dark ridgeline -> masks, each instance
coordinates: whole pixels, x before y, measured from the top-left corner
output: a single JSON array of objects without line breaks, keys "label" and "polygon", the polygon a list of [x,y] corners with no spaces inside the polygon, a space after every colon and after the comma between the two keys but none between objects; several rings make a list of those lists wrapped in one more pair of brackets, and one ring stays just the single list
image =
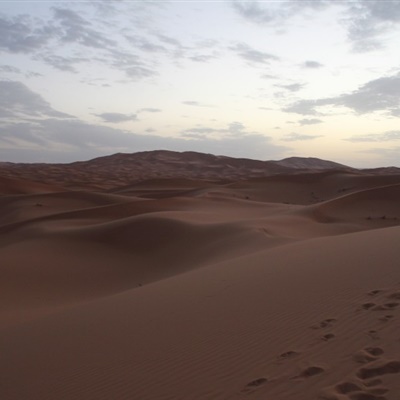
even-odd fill
[{"label": "dark ridgeline", "polygon": [[340,171],[345,173],[392,174],[400,174],[400,168],[382,169],[358,170],[341,164],[316,158],[293,157],[278,161],[264,161],[207,154],[189,151],[181,152],[159,150],[134,153],[121,153],[100,157],[87,161],[80,161],[67,164],[25,163],[0,163],[0,176],[19,179],[25,179],[75,189],[93,189],[106,190],[131,184],[151,179],[178,178],[182,179],[215,181],[220,183],[246,179],[285,175],[334,171]]}]

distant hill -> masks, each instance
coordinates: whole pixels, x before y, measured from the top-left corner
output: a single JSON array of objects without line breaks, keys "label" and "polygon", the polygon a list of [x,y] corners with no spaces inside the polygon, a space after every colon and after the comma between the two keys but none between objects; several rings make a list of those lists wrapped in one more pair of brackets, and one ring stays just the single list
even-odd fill
[{"label": "distant hill", "polygon": [[338,169],[345,170],[354,170],[354,168],[349,167],[345,165],[334,162],[311,157],[303,158],[305,157],[290,157],[279,161],[275,161],[275,164],[278,165],[289,168],[316,170]]},{"label": "distant hill", "polygon": [[[306,173],[314,173],[330,171],[341,171],[345,173],[370,174],[385,174],[381,169],[364,171],[359,170],[337,163],[316,158],[293,157],[278,161],[264,161],[207,154],[195,152],[180,152],[159,150],[134,153],[119,153],[90,160],[65,164],[49,164],[0,163],[0,176],[8,178],[29,180],[71,189],[96,190],[108,190],[129,185],[150,179],[176,178],[205,180],[219,182],[230,182],[240,180],[278,175],[290,175]],[[391,170],[391,174],[396,173]]]},{"label": "distant hill", "polygon": [[391,166],[393,167],[385,167],[368,169],[364,169],[362,170],[363,172],[372,174],[377,175],[396,175],[400,174],[400,168]]}]

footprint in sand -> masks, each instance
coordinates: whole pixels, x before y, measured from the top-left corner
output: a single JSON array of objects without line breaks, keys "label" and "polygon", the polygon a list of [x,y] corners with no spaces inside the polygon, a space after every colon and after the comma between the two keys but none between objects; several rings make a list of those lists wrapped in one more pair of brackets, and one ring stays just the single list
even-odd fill
[{"label": "footprint in sand", "polygon": [[295,351],[290,351],[292,350],[285,352],[281,354],[280,354],[279,358],[282,359],[287,359],[297,356],[299,353]]},{"label": "footprint in sand", "polygon": [[387,296],[387,298],[392,299],[400,300],[400,291],[396,291],[398,292],[395,292]]},{"label": "footprint in sand", "polygon": [[370,390],[369,393],[373,394],[374,395],[381,395],[386,393],[390,390],[384,387],[378,387],[380,388],[375,388]]},{"label": "footprint in sand", "polygon": [[362,309],[367,310],[369,310],[377,306],[376,305],[375,303],[367,302],[369,303],[365,303],[361,305]]},{"label": "footprint in sand", "polygon": [[313,377],[322,373],[325,372],[325,369],[321,367],[317,366],[312,366],[305,368],[299,375],[294,377],[294,379],[299,378],[305,378],[305,379]]},{"label": "footprint in sand", "polygon": [[392,320],[394,316],[392,315],[386,315],[384,316],[379,318],[379,320],[383,322],[387,322],[391,320],[391,318]]},{"label": "footprint in sand", "polygon": [[396,360],[380,360],[365,366],[359,369],[356,375],[362,380],[384,375],[389,374],[396,374],[400,373],[400,361]]},{"label": "footprint in sand", "polygon": [[335,391],[339,394],[346,394],[351,393],[356,391],[360,391],[362,390],[360,386],[352,382],[345,381],[340,383],[335,386]]},{"label": "footprint in sand", "polygon": [[378,356],[382,355],[384,353],[383,349],[382,349],[378,347],[368,347],[366,348],[361,350],[355,354],[354,353],[353,360],[358,363],[363,364],[368,363],[374,361],[378,359]]},{"label": "footprint in sand", "polygon": [[392,302],[390,303],[386,303],[383,305],[385,308],[386,309],[392,309],[397,308],[400,304],[400,303],[396,302]]},{"label": "footprint in sand", "polygon": [[366,392],[358,392],[351,394],[347,397],[351,400],[387,400],[387,398],[382,396],[378,396],[374,394]]},{"label": "footprint in sand", "polygon": [[364,310],[380,311],[387,310],[387,308],[383,305],[378,305],[375,303],[365,303],[361,305],[361,308]]},{"label": "footprint in sand", "polygon": [[328,341],[331,340],[335,338],[335,335],[331,333],[329,333],[324,335],[320,338],[324,341]]},{"label": "footprint in sand", "polygon": [[364,350],[364,351],[373,356],[380,356],[380,355],[384,354],[384,350],[382,348],[378,347],[366,347]]},{"label": "footprint in sand", "polygon": [[400,305],[400,303],[396,302],[393,302],[381,304],[379,305],[375,303],[368,302],[361,305],[361,307],[363,310],[382,311],[394,310],[395,309]]},{"label": "footprint in sand", "polygon": [[390,310],[394,310],[398,308],[400,306],[400,302],[393,300],[400,300],[400,291],[396,291],[387,295],[386,298],[390,300],[390,302],[386,303],[383,305],[386,309]]},{"label": "footprint in sand", "polygon": [[368,293],[369,296],[376,296],[378,294],[383,292],[383,290],[379,289],[375,289],[377,290],[373,290],[369,292]]},{"label": "footprint in sand", "polygon": [[368,380],[364,380],[364,386],[369,387],[374,387],[382,384],[383,382],[382,380],[378,378],[373,378],[375,379]]},{"label": "footprint in sand", "polygon": [[371,330],[367,332],[367,333],[369,337],[370,335],[371,339],[376,340],[380,339],[379,335],[378,335],[377,331],[373,330]]},{"label": "footprint in sand", "polygon": [[[375,386],[371,388],[366,387],[366,385],[363,385],[358,382],[357,383],[350,381],[342,381],[332,388],[326,391],[326,393],[320,396],[321,399],[332,400],[346,399],[351,400],[388,400],[383,395],[389,391],[386,387],[379,387]],[[379,384],[383,383],[379,380]]]},{"label": "footprint in sand", "polygon": [[341,399],[356,400],[387,400],[382,395],[389,391],[384,387],[375,387],[371,389],[364,390],[363,385],[349,381],[344,381],[339,383],[335,386],[327,390],[326,389],[326,393],[321,395],[319,399],[330,400],[337,400]]},{"label": "footprint in sand", "polygon": [[260,377],[262,378],[258,378],[246,384],[246,385],[242,391],[243,393],[250,392],[254,391],[254,390],[268,382],[268,379],[264,377]]},{"label": "footprint in sand", "polygon": [[330,319],[326,319],[318,323],[311,326],[312,329],[320,329],[325,328],[332,327],[335,322],[337,322],[337,320],[333,318],[328,318]]}]

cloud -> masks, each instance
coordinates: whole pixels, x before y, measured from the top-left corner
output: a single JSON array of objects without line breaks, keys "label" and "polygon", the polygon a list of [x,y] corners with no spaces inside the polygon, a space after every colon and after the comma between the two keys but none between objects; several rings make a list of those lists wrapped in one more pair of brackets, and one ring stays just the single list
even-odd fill
[{"label": "cloud", "polygon": [[151,77],[157,75],[157,72],[149,66],[137,55],[115,48],[117,49],[109,49],[109,57],[101,60],[114,68],[122,71],[130,78],[134,79],[138,79]]},{"label": "cloud", "polygon": [[[290,23],[290,20],[299,16],[307,17],[307,11],[322,11],[330,7],[334,7],[340,9],[342,17],[341,21],[347,32],[347,36],[355,52],[363,52],[372,51],[383,47],[384,35],[399,28],[400,20],[400,2],[395,0],[391,1],[377,0],[361,0],[343,1],[321,0],[289,0],[282,2],[249,1],[233,1],[232,4],[234,10],[243,18],[249,22],[264,26],[271,26],[275,28],[279,28]],[[314,64],[306,65],[302,64],[306,68],[319,68],[320,66]]]},{"label": "cloud", "polygon": [[[32,18],[25,15],[18,15],[12,18],[0,16],[0,49],[12,53],[30,53],[35,61],[40,61],[60,71],[78,73],[78,66],[83,63],[100,65],[123,72],[129,80],[140,80],[157,76],[160,64],[160,57],[165,57],[169,62],[183,60],[200,63],[204,63],[219,57],[217,52],[211,52],[210,48],[216,45],[215,41],[208,40],[197,43],[191,47],[184,46],[180,41],[172,37],[153,30],[141,20],[152,18],[150,8],[160,8],[165,7],[155,2],[138,2],[134,3],[114,1],[112,6],[106,5],[105,1],[93,3],[89,1],[90,8],[80,8],[79,13],[71,8],[58,5],[51,8],[52,17]],[[133,14],[134,25],[126,26],[124,20],[117,17],[121,12]],[[107,14],[110,20],[104,20]],[[107,8],[109,13],[105,14]]]},{"label": "cloud", "polygon": [[305,85],[303,84],[297,83],[293,83],[295,84],[285,84],[287,85],[282,84],[274,85],[277,87],[282,88],[289,91],[294,92],[296,92],[302,89]]},{"label": "cloud", "polygon": [[261,110],[270,111],[274,109],[270,107],[264,107],[262,106],[257,108]]},{"label": "cloud", "polygon": [[64,162],[95,157],[99,155],[122,151],[129,147],[134,148],[134,141],[129,133],[124,131],[98,125],[86,123],[77,119],[65,120],[50,118],[31,123],[0,124],[3,133],[0,139],[0,154],[3,160],[33,162]]},{"label": "cloud", "polygon": [[[73,11],[68,9],[58,8],[53,8],[54,16],[60,27],[59,39],[64,43],[79,45],[96,50],[96,57],[91,59],[97,62],[108,65],[110,67],[122,71],[131,79],[139,79],[151,77],[158,73],[138,55],[124,49],[120,44],[104,35],[100,30],[93,27],[92,23],[82,17]],[[44,60],[54,67],[60,69],[73,70],[73,64],[92,60],[79,57],[71,57],[67,60],[56,56],[46,58],[42,56]],[[134,42],[139,49],[150,51],[151,43],[145,39],[141,38]],[[155,45],[151,48],[155,51]]]},{"label": "cloud", "polygon": [[86,123],[78,119],[65,120],[50,118],[43,120],[39,120],[35,123],[15,123],[5,124],[0,122],[2,133],[0,140],[0,157],[3,161],[24,162],[69,162],[88,159],[118,152],[132,152],[162,149],[180,151],[195,151],[239,157],[258,158],[262,159],[275,158],[281,158],[289,148],[273,144],[270,138],[260,134],[231,135],[214,138],[205,137],[200,134],[179,138],[159,136],[152,134],[143,135],[109,127]]},{"label": "cloud", "polygon": [[61,41],[68,43],[78,43],[86,47],[90,47],[100,49],[111,46],[116,46],[116,42],[108,38],[97,30],[91,28],[91,23],[86,20],[80,15],[70,9],[58,8],[54,7],[53,10],[55,20],[59,23],[59,32],[58,34]]},{"label": "cloud", "polygon": [[209,134],[214,133],[226,132],[226,130],[217,129],[213,128],[205,127],[197,127],[193,128],[185,129],[182,133],[182,137],[195,137],[197,138],[202,137],[206,137],[208,133]]},{"label": "cloud", "polygon": [[272,60],[277,60],[279,58],[269,53],[267,53],[254,49],[247,44],[243,43],[238,43],[234,46],[230,46],[230,50],[234,51],[238,56],[251,63],[269,64]]},{"label": "cloud", "polygon": [[322,123],[323,121],[319,119],[315,119],[315,118],[313,119],[303,119],[298,121],[300,125],[310,125]]},{"label": "cloud", "polygon": [[102,119],[104,122],[113,123],[118,123],[137,120],[137,118],[136,114],[124,114],[120,113],[106,112],[107,113],[95,114],[95,115]]},{"label": "cloud", "polygon": [[235,134],[241,133],[245,130],[245,126],[240,122],[235,121],[235,122],[230,123],[228,126],[228,131]]},{"label": "cloud", "polygon": [[132,45],[142,51],[150,53],[166,53],[167,49],[163,46],[152,42],[146,38],[142,37],[134,36],[126,36],[126,37],[130,43]]},{"label": "cloud", "polygon": [[183,101],[182,104],[191,106],[200,107],[213,107],[212,105],[208,105],[197,101],[187,100],[189,101]]},{"label": "cloud", "polygon": [[43,74],[33,71],[29,71],[24,75],[28,78],[35,77],[42,77],[43,75]]},{"label": "cloud", "polygon": [[159,32],[152,33],[164,46],[170,57],[176,60],[178,60],[187,56],[187,52],[189,48],[185,46],[177,39],[163,34]]},{"label": "cloud", "polygon": [[325,9],[333,3],[329,0],[286,0],[283,4],[279,2],[266,2],[249,1],[235,1],[231,4],[237,13],[250,22],[262,25],[272,25],[277,26],[287,22],[289,18],[296,16],[303,11],[310,9],[315,10]]},{"label": "cloud", "polygon": [[13,53],[29,53],[41,48],[48,43],[51,38],[55,33],[56,29],[50,25],[45,24],[41,27],[35,27],[31,18],[25,15],[21,15],[12,18],[8,18],[0,16],[0,49]]},{"label": "cloud", "polygon": [[89,61],[89,59],[82,57],[66,57],[60,56],[53,54],[42,54],[35,57],[36,59],[41,60],[56,69],[63,71],[69,72],[76,73],[77,71],[74,66],[75,64]]},{"label": "cloud", "polygon": [[181,136],[181,137],[189,139],[201,140],[207,138],[207,135],[203,133],[199,133],[193,132],[194,133],[187,132],[189,133],[183,133]]},{"label": "cloud", "polygon": [[[110,127],[85,122],[74,117],[57,111],[39,95],[20,82],[0,81],[0,157],[3,161],[26,162],[68,162],[87,159],[117,152],[132,152],[161,149],[184,151],[190,150],[241,157],[281,157],[288,147],[272,144],[271,138],[254,132],[246,132],[244,125],[236,121],[232,122],[226,129],[220,130],[209,128],[207,132],[218,131],[219,137],[168,137],[152,134],[150,130],[144,135]],[[135,114],[128,115],[116,113],[103,113],[98,115],[105,120],[116,122],[135,119]],[[158,109],[148,108],[153,111]],[[197,131],[198,136],[202,131]]]},{"label": "cloud", "polygon": [[346,21],[348,28],[348,37],[352,44],[353,50],[357,52],[364,52],[374,50],[383,46],[381,38],[386,33],[398,28],[400,21],[400,2],[396,1],[368,0],[370,1],[359,1],[349,4],[348,16]]},{"label": "cloud", "polygon": [[344,140],[354,142],[380,142],[395,141],[400,140],[400,131],[389,131],[379,134],[354,135]]},{"label": "cloud", "polygon": [[364,1],[363,6],[369,11],[370,15],[379,20],[389,22],[400,22],[400,4],[396,1],[392,1],[382,2],[381,0],[377,0],[371,1],[371,0],[365,4]]},{"label": "cloud", "polygon": [[160,33],[156,33],[155,36],[162,42],[173,46],[180,49],[185,48],[181,43],[180,41],[176,39],[166,35]]},{"label": "cloud", "polygon": [[261,7],[259,3],[254,1],[236,1],[232,3],[235,10],[244,18],[252,22],[259,24],[267,24],[273,22],[277,19],[283,17],[282,12],[268,8]]},{"label": "cloud", "polygon": [[260,76],[260,78],[265,79],[277,79],[278,77],[274,75],[268,74],[264,74]]},{"label": "cloud", "polygon": [[[399,163],[400,157],[400,146],[395,147],[391,146],[390,148],[369,148],[360,152],[365,153],[371,154],[380,158],[380,162],[382,166],[395,166],[400,167]],[[373,163],[370,167],[376,167],[377,162],[375,159]],[[366,168],[365,164],[363,167]],[[371,157],[368,158],[371,159]]]},{"label": "cloud", "polygon": [[300,100],[288,106],[283,109],[284,112],[295,113],[303,115],[322,115],[314,109],[316,108],[316,107],[321,105],[319,100]]},{"label": "cloud", "polygon": [[47,117],[68,118],[72,116],[55,110],[40,95],[32,91],[26,86],[23,83],[15,81],[0,81],[0,116],[4,118],[17,119],[31,117]]},{"label": "cloud", "polygon": [[0,17],[0,49],[13,53],[35,53],[52,44],[57,46],[59,42],[79,44],[83,46],[98,49],[103,49],[116,46],[116,42],[108,38],[101,32],[93,28],[92,23],[85,19],[74,11],[70,9],[52,7],[53,20],[49,21],[40,20],[31,18],[25,15],[20,15],[10,18]]},{"label": "cloud", "polygon": [[42,124],[44,120],[36,120],[38,121],[20,122],[19,121],[0,124],[1,129],[3,133],[0,138],[0,149],[2,143],[6,145],[6,147],[12,148],[14,147],[19,148],[42,148],[47,146],[48,140],[42,129]]},{"label": "cloud", "polygon": [[183,101],[182,104],[193,106],[201,106],[199,102],[195,101]]},{"label": "cloud", "polygon": [[345,93],[336,97],[311,100],[301,100],[294,103],[283,109],[282,111],[296,113],[303,115],[321,115],[316,109],[320,107],[328,105],[335,106],[343,106],[352,110],[358,114],[362,114],[379,111],[384,111],[393,116],[400,116],[400,73],[391,76],[383,77],[373,80],[361,86],[356,90],[350,93]]},{"label": "cloud", "polygon": [[137,113],[143,112],[156,113],[160,112],[163,110],[156,108],[142,108],[138,110]]},{"label": "cloud", "polygon": [[351,93],[340,96],[331,100],[337,105],[342,105],[352,109],[360,114],[371,112],[384,110],[393,115],[400,115],[400,73],[392,76],[378,78],[365,84],[355,91]]},{"label": "cloud", "polygon": [[211,54],[204,54],[200,52],[203,47],[208,50],[216,45],[216,41],[212,40],[208,40],[197,43],[192,46],[186,46],[182,44],[182,42],[172,37],[164,35],[158,32],[151,33],[154,38],[161,43],[156,43],[144,37],[134,36],[126,36],[129,42],[138,49],[144,52],[156,55],[161,55],[166,56],[170,59],[178,61],[183,59],[199,63],[205,63],[217,58],[219,53],[215,52]]},{"label": "cloud", "polygon": [[223,134],[226,136],[233,136],[241,134],[249,134],[246,132],[246,128],[241,122],[235,121],[228,124],[227,128],[223,128],[201,127],[195,127],[187,129],[181,132],[182,136],[189,137],[194,137],[193,134],[197,137],[200,136],[204,137],[205,135],[214,133]]},{"label": "cloud", "polygon": [[13,66],[7,65],[0,65],[0,73],[8,73],[21,74],[21,70]]},{"label": "cloud", "polygon": [[[84,62],[89,63],[95,62],[123,72],[128,78],[136,80],[151,77],[157,74],[153,66],[153,62],[146,62],[145,59],[136,54],[132,53],[132,45],[130,50],[124,49],[124,37],[118,27],[109,30],[108,34],[104,34],[104,29],[95,18],[85,18],[83,13],[79,14],[71,9],[56,7],[52,7],[53,18],[48,20],[33,19],[25,15],[19,15],[12,18],[0,17],[0,50],[6,51],[10,53],[30,53],[35,61],[41,61],[52,67],[62,71],[77,72],[76,65]],[[162,46],[152,44],[148,39],[137,39],[136,46],[139,50],[148,51],[162,50]],[[120,37],[119,42],[115,41],[113,37]],[[82,47],[86,53],[82,57]]]},{"label": "cloud", "polygon": [[307,141],[316,139],[320,137],[322,137],[322,135],[311,135],[295,133],[291,133],[282,137],[281,140],[289,142],[300,141]]},{"label": "cloud", "polygon": [[306,60],[302,65],[302,67],[310,69],[318,69],[323,67],[323,64],[319,63],[320,62],[310,60]]},{"label": "cloud", "polygon": [[188,59],[195,62],[204,63],[208,62],[218,57],[215,56],[217,55],[211,55],[199,54],[197,55],[189,56]]}]

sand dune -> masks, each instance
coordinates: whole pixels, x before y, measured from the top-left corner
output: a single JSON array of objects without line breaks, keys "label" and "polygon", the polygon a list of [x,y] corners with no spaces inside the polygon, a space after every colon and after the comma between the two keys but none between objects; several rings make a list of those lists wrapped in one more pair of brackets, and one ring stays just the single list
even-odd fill
[{"label": "sand dune", "polygon": [[400,216],[400,184],[385,186],[359,191],[312,207],[316,215],[321,218],[336,220],[340,219],[348,221],[353,221],[364,222],[369,225],[373,223],[381,224],[381,226],[398,225]]},{"label": "sand dune", "polygon": [[59,186],[42,183],[38,182],[34,182],[21,179],[10,178],[2,176],[0,176],[0,194],[28,194],[48,192],[57,192],[65,190]]},{"label": "sand dune", "polygon": [[[397,400],[400,392],[400,268],[400,176],[393,174],[370,175],[350,170],[328,170],[243,179],[238,182],[226,171],[216,180],[159,178],[104,187],[103,191],[79,191],[9,178],[0,181],[3,194],[0,198],[0,397],[8,400],[83,399],[172,399],[385,400]],[[156,155],[175,165],[180,161],[166,153]],[[193,163],[203,162],[200,156],[188,154]],[[85,179],[90,182],[91,172],[85,170]]]}]

